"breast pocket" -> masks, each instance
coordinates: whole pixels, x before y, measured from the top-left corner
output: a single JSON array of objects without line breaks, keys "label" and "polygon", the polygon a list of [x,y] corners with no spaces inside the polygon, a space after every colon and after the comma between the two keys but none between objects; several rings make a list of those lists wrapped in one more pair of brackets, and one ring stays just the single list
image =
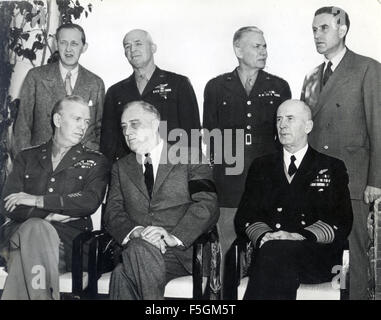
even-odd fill
[{"label": "breast pocket", "polygon": [[88,169],[84,169],[80,168],[81,169],[71,169],[67,170],[65,178],[65,191],[70,193],[73,192],[82,191],[85,185],[86,178]]},{"label": "breast pocket", "polygon": [[221,128],[234,128],[234,119],[236,116],[235,112],[236,114],[238,111],[236,105],[231,97],[223,97],[223,98],[219,103],[218,107],[218,111],[219,121]]}]

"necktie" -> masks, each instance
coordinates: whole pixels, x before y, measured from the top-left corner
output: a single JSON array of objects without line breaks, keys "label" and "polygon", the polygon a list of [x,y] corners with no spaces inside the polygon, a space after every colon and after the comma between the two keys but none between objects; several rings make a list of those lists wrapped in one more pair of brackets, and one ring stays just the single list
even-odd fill
[{"label": "necktie", "polygon": [[145,167],[144,178],[148,193],[151,199],[152,195],[152,192],[154,183],[154,179],[153,170],[152,160],[149,153],[148,153],[146,154],[145,155],[144,165]]},{"label": "necktie", "polygon": [[296,159],[294,155],[290,156],[291,162],[288,169],[288,173],[290,177],[295,174],[296,170],[297,172],[297,166],[296,168],[295,161]]},{"label": "necktie", "polygon": [[332,65],[331,61],[329,61],[324,72],[323,77],[323,81],[322,79],[323,85],[324,86],[326,84],[329,78],[332,74],[333,72],[331,68]]},{"label": "necktie", "polygon": [[245,90],[248,96],[249,96],[253,87],[254,83],[253,79],[249,77],[249,79],[248,77],[245,83]]},{"label": "necktie", "polygon": [[70,71],[66,74],[65,81],[65,86],[66,94],[68,95],[72,95],[72,90],[73,92],[71,84],[71,73]]}]

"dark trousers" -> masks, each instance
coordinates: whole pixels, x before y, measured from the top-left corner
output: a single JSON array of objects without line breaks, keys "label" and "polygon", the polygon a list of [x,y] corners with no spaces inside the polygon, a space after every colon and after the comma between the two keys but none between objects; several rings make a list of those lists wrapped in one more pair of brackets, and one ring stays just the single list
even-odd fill
[{"label": "dark trousers", "polygon": [[367,255],[367,251],[369,242],[369,238],[367,228],[367,217],[369,213],[369,205],[367,205],[361,200],[352,200],[353,216],[353,225],[352,230],[349,236],[350,267],[350,284],[349,288],[351,300],[366,300],[368,297],[368,273],[369,259]]},{"label": "dark trousers", "polygon": [[179,276],[189,275],[189,273],[184,267],[173,253],[169,247],[164,255],[154,246],[142,239],[138,238],[129,241],[126,247],[122,253],[122,263],[118,264],[112,273],[110,284],[110,300],[158,300],[163,299],[164,295],[165,285],[171,280]]},{"label": "dark trousers", "polygon": [[342,250],[337,250],[330,245],[322,245],[307,241],[277,240],[267,241],[260,249],[255,250],[251,267],[249,270],[249,280],[247,289],[243,299],[252,300],[292,300],[296,299],[296,293],[300,283],[318,283],[331,281],[336,274],[331,273],[334,265],[340,265]]}]

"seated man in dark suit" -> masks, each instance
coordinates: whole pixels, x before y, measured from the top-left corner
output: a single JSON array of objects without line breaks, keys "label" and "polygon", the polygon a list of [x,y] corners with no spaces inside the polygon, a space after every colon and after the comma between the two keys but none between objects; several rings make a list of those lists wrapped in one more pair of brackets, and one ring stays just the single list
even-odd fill
[{"label": "seated man in dark suit", "polygon": [[78,96],[68,96],[55,103],[52,113],[53,138],[46,143],[21,151],[15,158],[13,169],[5,184],[0,204],[0,214],[7,216],[7,221],[0,227],[0,249],[9,255],[8,266],[8,275],[3,292],[2,299],[59,299],[59,272],[71,271],[72,249],[72,242],[77,235],[86,230],[91,230],[92,226],[90,215],[95,212],[103,200],[109,176],[109,167],[106,158],[98,152],[87,148],[81,142],[85,136],[91,118],[88,103]]},{"label": "seated man in dark suit", "polygon": [[142,101],[127,103],[122,114],[121,125],[127,145],[133,152],[116,162],[113,167],[110,190],[107,202],[105,217],[106,228],[119,244],[125,245],[122,255],[122,262],[113,270],[110,286],[110,299],[163,299],[165,286],[172,278],[192,274],[192,244],[202,234],[211,228],[218,221],[217,197],[210,167],[206,162],[200,162],[198,149],[181,149],[183,156],[180,160],[173,150],[180,150],[167,144],[159,135],[160,115],[154,106]]},{"label": "seated man in dark suit", "polygon": [[343,248],[352,225],[352,211],[348,186],[348,176],[345,165],[342,161],[317,152],[308,145],[308,135],[313,126],[310,109],[305,103],[297,100],[287,100],[279,106],[277,113],[277,128],[279,140],[283,146],[283,151],[255,159],[250,168],[246,183],[246,187],[235,220],[237,234],[250,239],[255,248],[251,267],[249,271],[249,282],[244,299],[295,299],[297,289],[300,283],[314,283],[331,281],[333,277],[331,272],[333,266],[340,265]]}]

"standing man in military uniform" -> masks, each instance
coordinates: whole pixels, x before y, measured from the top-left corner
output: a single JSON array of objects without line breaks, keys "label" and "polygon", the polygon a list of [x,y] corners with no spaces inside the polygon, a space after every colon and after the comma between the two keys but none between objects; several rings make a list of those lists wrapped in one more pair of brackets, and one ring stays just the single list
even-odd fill
[{"label": "standing man in military uniform", "polygon": [[59,273],[71,271],[72,242],[77,235],[86,230],[91,230],[92,226],[90,215],[95,212],[103,200],[109,173],[108,160],[97,151],[86,148],[81,142],[84,137],[91,118],[88,104],[80,96],[67,96],[56,103],[52,112],[53,137],[50,141],[42,145],[23,150],[16,156],[13,169],[6,182],[0,204],[0,212],[7,217],[7,221],[0,229],[0,247],[9,254],[8,265],[8,275],[3,292],[2,299],[20,300],[31,299],[59,299]]},{"label": "standing man in military uniform", "polygon": [[109,88],[106,95],[102,122],[101,139],[101,150],[109,160],[114,161],[129,153],[130,151],[122,134],[120,123],[123,107],[129,102],[143,100],[155,106],[158,110],[161,116],[161,120],[167,122],[167,133],[173,129],[179,128],[184,129],[190,138],[191,129],[200,129],[200,121],[197,100],[192,85],[187,77],[160,69],[155,65],[154,57],[157,47],[153,42],[149,32],[142,30],[132,30],[126,34],[123,40],[123,45],[127,59],[133,68],[133,74],[129,77],[115,84]]},{"label": "standing man in military uniform", "polygon": [[[266,43],[262,31],[255,26],[241,27],[233,36],[233,46],[239,65],[236,69],[231,72],[218,76],[207,83],[204,94],[204,106],[203,127],[209,130],[216,129],[232,129],[232,135],[224,135],[223,145],[209,144],[211,152],[211,161],[217,152],[221,152],[222,148],[231,148],[233,152],[244,149],[244,154],[238,154],[239,161],[244,162],[243,172],[238,175],[227,175],[225,169],[230,166],[223,159],[222,164],[215,162],[214,171],[221,210],[220,216],[221,238],[222,248],[225,252],[235,237],[233,222],[234,215],[244,189],[245,182],[248,169],[253,159],[268,153],[275,151],[276,142],[275,115],[277,108],[282,102],[291,97],[290,87],[286,81],[280,78],[263,71],[266,65],[267,53]],[[236,142],[245,146],[241,148],[235,144],[238,129],[244,130],[244,140]]]}]

